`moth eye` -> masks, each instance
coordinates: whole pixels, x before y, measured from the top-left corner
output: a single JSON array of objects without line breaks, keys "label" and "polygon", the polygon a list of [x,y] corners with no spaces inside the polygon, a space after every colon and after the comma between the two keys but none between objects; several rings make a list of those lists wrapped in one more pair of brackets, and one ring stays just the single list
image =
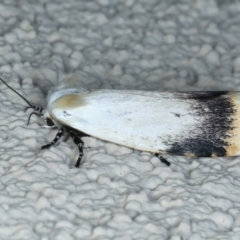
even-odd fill
[{"label": "moth eye", "polygon": [[49,118],[46,118],[45,120],[47,125],[51,127],[53,127],[55,125],[53,121]]}]

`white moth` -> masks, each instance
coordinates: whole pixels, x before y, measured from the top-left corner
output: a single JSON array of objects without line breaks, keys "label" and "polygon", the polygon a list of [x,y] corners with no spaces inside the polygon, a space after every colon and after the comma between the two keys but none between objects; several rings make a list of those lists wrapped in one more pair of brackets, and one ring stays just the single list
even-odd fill
[{"label": "white moth", "polygon": [[[46,145],[42,146],[42,149],[48,148],[57,142],[65,131],[69,133],[78,147],[79,151],[79,156],[75,166],[79,168],[83,154],[83,142],[81,138],[85,136],[91,136],[131,148],[158,154],[164,153],[197,157],[235,156],[240,155],[240,132],[239,123],[240,119],[239,108],[240,94],[232,92],[191,92],[187,93],[175,92],[163,92],[128,90],[98,90],[88,91],[82,88],[78,85],[78,81],[72,77],[67,77],[53,90],[49,92],[47,99],[47,106],[45,110],[40,107],[33,106],[25,99],[24,99],[34,111],[29,117],[33,114],[43,117],[47,125],[51,127],[58,127],[59,131],[53,141]],[[169,165],[171,164],[160,157],[160,160]],[[1,79],[2,82],[9,86]]]}]

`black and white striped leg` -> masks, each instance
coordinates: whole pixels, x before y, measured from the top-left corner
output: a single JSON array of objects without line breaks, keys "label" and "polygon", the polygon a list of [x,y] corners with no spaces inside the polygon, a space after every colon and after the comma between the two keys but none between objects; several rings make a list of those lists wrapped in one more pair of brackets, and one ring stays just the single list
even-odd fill
[{"label": "black and white striped leg", "polygon": [[69,135],[70,135],[74,142],[77,146],[79,150],[79,154],[78,159],[75,165],[76,168],[80,168],[79,167],[84,154],[83,153],[83,149],[84,143],[81,138],[85,136],[89,136],[83,133],[78,131],[76,132],[77,131],[73,129],[69,129],[71,130],[68,130]]},{"label": "black and white striped leg", "polygon": [[43,110],[43,108],[38,106],[28,106],[30,107],[26,107],[25,110],[26,112],[28,109],[32,109],[39,114],[42,114]]},{"label": "black and white striped leg", "polygon": [[53,139],[51,143],[47,144],[42,146],[41,149],[45,149],[49,148],[55,144],[61,137],[63,134],[64,129],[62,128],[60,128],[54,139]]},{"label": "black and white striped leg", "polygon": [[83,153],[83,149],[84,143],[81,139],[81,138],[77,136],[76,135],[73,139],[74,142],[77,146],[79,150],[79,155],[77,161],[75,165],[76,168],[80,168],[79,167],[81,163],[81,159],[82,160],[84,154]]},{"label": "black and white striped leg", "polygon": [[167,164],[165,165],[169,166],[172,164],[160,155],[161,154],[155,153],[154,155],[159,158],[161,162]]},{"label": "black and white striped leg", "polygon": [[25,110],[26,111],[31,108],[32,109],[35,111],[33,112],[29,115],[27,125],[29,124],[30,120],[32,115],[37,115],[38,117],[42,117],[43,115],[43,108],[42,107],[34,106],[28,106],[30,107],[26,107]]}]

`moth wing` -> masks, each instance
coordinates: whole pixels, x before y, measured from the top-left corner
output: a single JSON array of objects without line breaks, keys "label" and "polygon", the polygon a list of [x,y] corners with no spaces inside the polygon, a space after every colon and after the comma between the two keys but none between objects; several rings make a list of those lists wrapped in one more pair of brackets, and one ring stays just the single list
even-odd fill
[{"label": "moth wing", "polygon": [[52,102],[49,107],[52,117],[61,124],[75,129],[97,138],[144,151],[157,152],[168,152],[174,142],[180,142],[184,139],[189,138],[195,138],[202,133],[201,126],[204,120],[202,116],[195,113],[197,112],[192,108],[193,100],[189,98],[188,94],[181,93],[159,92],[116,90],[97,90],[86,93],[82,93],[63,96]]},{"label": "moth wing", "polygon": [[240,113],[239,107],[240,99],[240,94],[236,93],[218,92],[195,92],[189,93],[159,92],[116,90],[98,90],[89,92],[82,92],[75,94],[71,94],[60,97],[51,103],[50,110],[52,115],[60,124],[71,127],[75,129],[97,138],[144,151],[160,153],[166,152],[171,154],[201,157],[222,156],[236,156],[240,154],[240,129],[239,125]]}]

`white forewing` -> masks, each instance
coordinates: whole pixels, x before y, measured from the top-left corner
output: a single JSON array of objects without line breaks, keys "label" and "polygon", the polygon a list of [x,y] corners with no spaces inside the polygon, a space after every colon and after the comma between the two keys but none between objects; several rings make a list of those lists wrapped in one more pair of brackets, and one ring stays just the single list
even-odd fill
[{"label": "white forewing", "polygon": [[[181,141],[188,134],[194,137],[200,134],[202,129],[197,127],[202,121],[202,116],[195,114],[193,108],[191,107],[192,103],[191,99],[184,98],[184,94],[181,94],[181,98],[177,97],[177,93],[161,92],[133,91],[129,90],[98,90],[89,92],[72,94],[71,96],[58,94],[59,98],[56,98],[49,104],[48,109],[52,117],[62,125],[69,126],[97,138],[144,151],[157,152],[165,152],[171,143]],[[66,105],[67,98],[72,99]],[[74,104],[71,102],[74,98]]]}]

